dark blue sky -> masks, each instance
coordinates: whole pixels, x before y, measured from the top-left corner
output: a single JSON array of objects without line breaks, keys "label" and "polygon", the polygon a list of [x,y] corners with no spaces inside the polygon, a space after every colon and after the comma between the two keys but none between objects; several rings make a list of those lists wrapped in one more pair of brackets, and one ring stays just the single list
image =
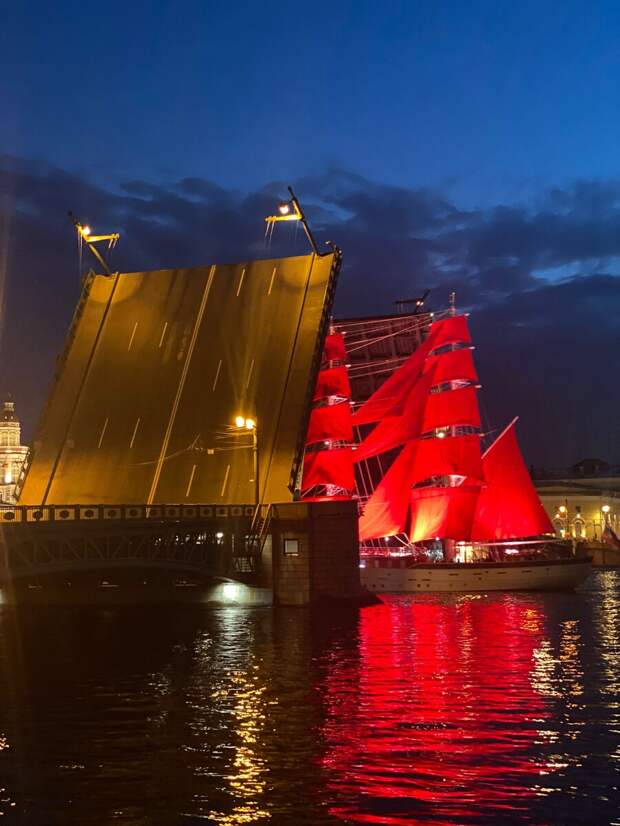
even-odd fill
[{"label": "dark blue sky", "polygon": [[124,270],[180,266],[305,250],[303,239],[280,231],[273,250],[264,249],[262,217],[293,182],[320,238],[336,240],[343,248],[345,263],[336,305],[339,315],[391,311],[394,299],[430,287],[433,305],[442,308],[455,288],[460,306],[471,309],[489,425],[500,426],[515,414],[522,416],[521,436],[530,462],[553,464],[573,463],[589,453],[620,463],[620,384],[614,380],[620,343],[620,5],[613,2],[341,2],[302,4],[225,2],[59,2],[3,3],[0,30],[0,392],[13,391],[30,436],[78,293],[75,241],[65,214],[70,208],[99,229],[119,229],[123,235],[114,265]]},{"label": "dark blue sky", "polygon": [[386,2],[271,3],[267,2],[61,2],[3,3],[0,61],[2,92],[2,148],[12,154],[41,157],[101,180],[200,176],[227,186],[253,188],[268,181],[321,172],[332,163],[384,182],[406,186],[446,186],[469,206],[532,191],[532,186],[574,178],[606,176],[618,172],[619,114],[620,6],[614,2]]}]

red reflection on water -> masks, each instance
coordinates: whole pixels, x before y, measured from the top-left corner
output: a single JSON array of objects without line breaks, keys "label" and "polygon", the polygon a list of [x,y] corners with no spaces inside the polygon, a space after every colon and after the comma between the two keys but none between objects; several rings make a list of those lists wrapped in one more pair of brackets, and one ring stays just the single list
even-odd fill
[{"label": "red reflection on water", "polygon": [[449,823],[487,808],[495,810],[525,808],[525,799],[534,794],[531,787],[543,768],[531,752],[542,722],[548,717],[544,699],[532,686],[533,653],[542,641],[542,618],[539,604],[526,597],[503,596],[443,602],[431,597],[411,601],[395,598],[383,605],[362,611],[358,656],[332,658],[322,691],[327,713],[323,734],[327,748],[322,764],[330,771],[331,814],[361,822],[391,824]]}]

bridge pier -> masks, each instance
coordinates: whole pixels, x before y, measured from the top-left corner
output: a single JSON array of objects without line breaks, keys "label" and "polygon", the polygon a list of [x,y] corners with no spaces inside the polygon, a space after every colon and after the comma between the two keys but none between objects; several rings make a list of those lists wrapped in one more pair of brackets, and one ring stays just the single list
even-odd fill
[{"label": "bridge pier", "polygon": [[364,602],[365,594],[360,587],[356,502],[344,501],[296,502],[267,506],[257,521],[253,506],[179,505],[57,505],[40,508],[29,506],[0,507],[0,540],[1,560],[0,583],[5,601],[99,601],[132,602],[169,601],[248,605],[309,605],[325,600]]},{"label": "bridge pier", "polygon": [[356,502],[349,499],[319,502],[298,502],[276,506],[272,536],[272,559],[274,603],[282,605],[309,605],[326,600],[348,602],[376,602],[360,587],[359,568],[358,516]]}]

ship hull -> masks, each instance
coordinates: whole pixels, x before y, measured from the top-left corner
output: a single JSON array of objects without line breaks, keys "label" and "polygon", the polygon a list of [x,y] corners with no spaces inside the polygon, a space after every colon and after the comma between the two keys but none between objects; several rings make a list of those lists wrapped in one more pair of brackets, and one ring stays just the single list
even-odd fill
[{"label": "ship hull", "polygon": [[591,559],[574,559],[513,562],[458,563],[452,564],[446,563],[402,565],[403,560],[392,559],[389,566],[378,560],[369,559],[360,572],[362,585],[373,593],[470,592],[533,590],[571,590],[583,583],[591,572]]}]

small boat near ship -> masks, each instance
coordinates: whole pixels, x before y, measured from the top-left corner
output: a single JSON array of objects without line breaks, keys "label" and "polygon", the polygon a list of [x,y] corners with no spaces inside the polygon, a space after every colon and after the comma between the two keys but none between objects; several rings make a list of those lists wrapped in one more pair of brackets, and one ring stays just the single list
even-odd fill
[{"label": "small boat near ship", "polygon": [[369,432],[353,452],[356,463],[390,452],[400,451],[363,506],[360,522],[361,583],[372,592],[435,592],[573,589],[583,582],[590,573],[591,559],[574,557],[571,543],[556,540],[554,529],[540,501],[521,454],[516,437],[516,418],[507,426],[484,452],[477,395],[480,388],[472,354],[473,347],[466,316],[452,310],[448,316],[432,323],[427,338],[352,415],[352,424]]}]

